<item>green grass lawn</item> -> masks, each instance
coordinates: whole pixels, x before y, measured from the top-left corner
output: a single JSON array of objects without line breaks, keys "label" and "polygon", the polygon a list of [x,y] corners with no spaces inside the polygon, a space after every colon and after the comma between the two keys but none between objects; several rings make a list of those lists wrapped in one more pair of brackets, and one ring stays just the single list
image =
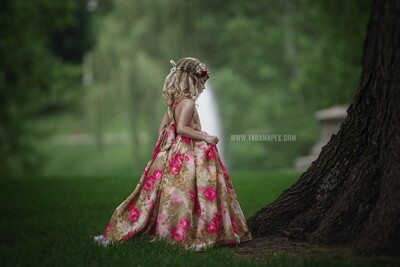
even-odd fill
[{"label": "green grass lawn", "polygon": [[[201,253],[189,252],[181,252],[174,246],[160,242],[150,243],[145,239],[137,237],[124,244],[104,248],[96,245],[92,242],[90,236],[101,233],[117,205],[129,195],[138,181],[138,177],[98,178],[94,177],[90,179],[74,178],[36,178],[28,177],[24,179],[4,180],[0,181],[1,220],[0,227],[1,238],[0,245],[0,266],[349,266],[339,259],[320,257],[298,257],[294,258],[283,256],[272,257],[263,262],[238,257],[233,255],[228,247],[220,247]],[[298,173],[238,173],[232,174],[232,180],[244,212],[247,217],[277,197],[281,191],[291,185],[298,177]]]}]

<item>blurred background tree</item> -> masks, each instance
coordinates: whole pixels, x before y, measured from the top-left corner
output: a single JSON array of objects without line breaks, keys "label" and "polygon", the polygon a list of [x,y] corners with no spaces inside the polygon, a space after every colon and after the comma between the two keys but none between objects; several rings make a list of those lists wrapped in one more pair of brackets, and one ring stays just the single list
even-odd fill
[{"label": "blurred background tree", "polygon": [[46,159],[45,154],[41,153],[37,142],[45,132],[36,121],[52,114],[57,114],[79,108],[77,101],[82,93],[82,64],[84,52],[92,48],[95,40],[92,30],[91,15],[86,9],[85,1],[69,0],[59,2],[40,0],[32,2],[19,0],[6,0],[1,3],[0,18],[1,31],[0,46],[0,57],[2,63],[0,67],[0,101],[1,105],[0,114],[1,119],[0,128],[0,166],[2,174],[6,176],[16,176],[24,174],[39,174]]},{"label": "blurred background tree", "polygon": [[[44,171],[45,175],[78,175],[136,173],[147,161],[157,136],[156,130],[164,111],[161,93],[163,82],[170,69],[169,60],[189,56],[198,57],[208,65],[211,71],[210,84],[215,93],[221,118],[227,162],[231,170],[267,170],[291,168],[297,156],[307,154],[317,136],[317,126],[313,116],[314,111],[334,105],[349,103],[356,90],[360,69],[361,50],[370,1],[359,0],[351,1],[340,0],[333,2],[305,0],[263,1],[227,1],[217,0],[212,2],[175,0],[159,1],[90,0],[86,1],[69,0],[59,4],[43,0],[32,4],[19,1],[5,1],[1,19],[2,30],[1,49],[3,63],[1,67],[1,158],[3,173],[18,174],[39,170],[42,165],[35,150],[50,156]],[[230,142],[231,134],[296,134],[297,142]],[[44,129],[51,135],[38,142],[34,139],[36,128]]]}]

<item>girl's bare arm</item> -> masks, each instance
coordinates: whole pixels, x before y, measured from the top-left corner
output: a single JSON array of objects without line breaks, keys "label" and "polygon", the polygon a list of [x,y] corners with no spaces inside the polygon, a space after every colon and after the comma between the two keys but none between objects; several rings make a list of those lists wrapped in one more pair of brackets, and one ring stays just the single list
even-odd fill
[{"label": "girl's bare arm", "polygon": [[187,99],[185,99],[180,102],[182,102],[182,106],[179,117],[177,123],[177,133],[184,136],[188,138],[199,140],[206,141],[207,136],[205,133],[197,131],[193,129],[189,126],[190,124],[195,111],[195,104],[193,100]]}]

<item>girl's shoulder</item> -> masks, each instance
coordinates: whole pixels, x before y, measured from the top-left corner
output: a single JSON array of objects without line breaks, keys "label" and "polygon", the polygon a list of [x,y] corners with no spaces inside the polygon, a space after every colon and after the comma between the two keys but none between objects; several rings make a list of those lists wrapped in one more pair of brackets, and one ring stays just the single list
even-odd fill
[{"label": "girl's shoulder", "polygon": [[176,101],[174,104],[173,109],[172,109],[174,113],[176,112],[181,113],[183,109],[186,112],[193,113],[193,115],[196,111],[195,105],[195,101],[189,98],[183,98],[178,101],[180,102]]},{"label": "girl's shoulder", "polygon": [[195,104],[194,100],[193,100],[189,98],[183,97],[185,98],[182,98],[175,100],[173,107],[175,108],[179,103],[181,105],[179,106],[184,105],[193,105]]}]

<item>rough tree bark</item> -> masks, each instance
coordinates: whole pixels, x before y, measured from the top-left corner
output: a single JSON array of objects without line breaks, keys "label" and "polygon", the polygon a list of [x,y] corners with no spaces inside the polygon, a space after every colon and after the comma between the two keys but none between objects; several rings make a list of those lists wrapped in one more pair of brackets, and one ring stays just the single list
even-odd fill
[{"label": "rough tree bark", "polygon": [[350,244],[359,252],[394,254],[400,252],[400,41],[400,0],[375,0],[372,6],[363,50],[362,67],[359,89],[348,110],[348,116],[338,132],[322,150],[319,157],[294,185],[283,191],[279,198],[256,213],[248,221],[253,236],[287,236],[291,239],[307,241],[316,244]]}]

